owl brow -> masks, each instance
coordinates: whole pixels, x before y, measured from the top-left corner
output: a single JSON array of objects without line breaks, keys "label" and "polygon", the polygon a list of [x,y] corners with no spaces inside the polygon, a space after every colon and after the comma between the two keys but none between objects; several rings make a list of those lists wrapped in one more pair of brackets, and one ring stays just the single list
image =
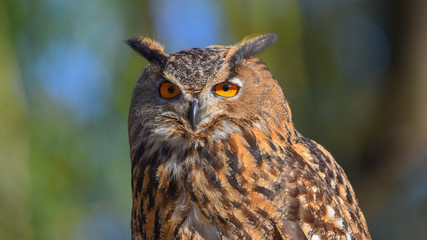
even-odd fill
[{"label": "owl brow", "polygon": [[[225,77],[220,77],[221,81],[212,81],[210,82],[215,84],[213,85],[217,85],[217,84],[230,82],[230,80],[236,77],[237,77],[237,75],[234,71],[234,69],[231,69],[231,71],[227,71],[227,74],[226,72]],[[219,75],[218,77],[219,74],[218,73],[215,77],[214,75],[214,79],[218,79]],[[223,80],[224,79],[226,80]]]},{"label": "owl brow", "polygon": [[233,72],[235,71],[231,71],[227,76],[225,79],[226,79],[226,80],[222,82],[230,83],[231,81],[230,80],[236,77],[236,73]]},{"label": "owl brow", "polygon": [[[231,78],[225,82],[229,82],[231,83],[240,86],[238,87],[242,87],[243,83],[243,81],[239,78],[235,76]],[[236,80],[232,81],[234,80],[232,79],[238,79]]]},{"label": "owl brow", "polygon": [[170,82],[176,85],[177,85],[182,91],[183,87],[179,82],[180,81],[176,81],[175,78],[172,78],[174,77],[166,73],[166,75],[163,70],[159,72],[160,78],[160,79],[164,80],[162,82],[166,81],[169,82]]}]

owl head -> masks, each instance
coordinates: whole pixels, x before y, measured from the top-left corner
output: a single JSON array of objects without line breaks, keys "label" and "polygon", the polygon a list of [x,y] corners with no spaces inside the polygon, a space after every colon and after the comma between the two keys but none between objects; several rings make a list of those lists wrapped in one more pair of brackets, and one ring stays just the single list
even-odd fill
[{"label": "owl head", "polygon": [[277,38],[277,34],[267,34],[252,38],[248,38],[233,46],[211,46],[204,48],[194,48],[185,50],[172,54],[165,53],[162,46],[153,40],[141,37],[128,40],[127,44],[149,62],[142,75],[138,80],[132,96],[129,118],[129,134],[131,145],[137,145],[135,141],[139,139],[148,139],[166,144],[171,143],[180,145],[208,138],[214,141],[227,137],[230,133],[239,131],[246,126],[256,124],[260,126],[268,126],[283,121],[290,121],[290,112],[282,91],[277,82],[264,64],[254,56],[271,46]]}]

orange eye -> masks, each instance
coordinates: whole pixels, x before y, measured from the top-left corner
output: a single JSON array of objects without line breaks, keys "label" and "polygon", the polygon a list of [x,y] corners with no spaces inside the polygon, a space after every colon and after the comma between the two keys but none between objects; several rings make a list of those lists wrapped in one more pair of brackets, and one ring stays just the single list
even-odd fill
[{"label": "orange eye", "polygon": [[165,99],[169,99],[174,97],[178,95],[180,91],[178,87],[176,85],[169,82],[165,82],[163,83],[162,83],[159,90],[160,92],[161,97]]},{"label": "orange eye", "polygon": [[215,93],[221,96],[226,97],[232,97],[236,95],[239,89],[238,85],[227,83],[223,84],[220,84],[215,86]]}]

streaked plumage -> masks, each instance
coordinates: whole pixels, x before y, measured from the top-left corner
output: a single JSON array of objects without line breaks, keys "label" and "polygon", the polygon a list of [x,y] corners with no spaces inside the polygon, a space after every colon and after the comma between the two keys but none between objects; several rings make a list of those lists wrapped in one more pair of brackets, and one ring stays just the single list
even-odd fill
[{"label": "streaked plumage", "polygon": [[[365,220],[359,207],[353,190],[343,170],[323,147],[302,135],[295,129],[291,119],[291,112],[280,87],[265,65],[254,56],[270,46],[277,38],[273,33],[246,40],[236,46],[212,46],[202,49],[189,49],[171,55],[164,53],[162,45],[146,38],[129,39],[128,44],[150,62],[139,79],[133,92],[129,116],[129,138],[131,151],[133,204],[132,213],[132,239],[370,239]],[[238,89],[233,97],[223,97],[219,91],[228,92],[230,86]],[[159,91],[160,86],[166,81],[169,87]]]}]

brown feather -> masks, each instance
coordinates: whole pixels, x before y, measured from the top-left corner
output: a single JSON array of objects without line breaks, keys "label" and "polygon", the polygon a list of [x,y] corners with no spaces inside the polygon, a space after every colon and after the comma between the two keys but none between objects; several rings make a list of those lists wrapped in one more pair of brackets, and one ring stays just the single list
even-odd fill
[{"label": "brown feather", "polygon": [[[132,211],[132,239],[340,239],[370,239],[366,223],[353,190],[343,170],[333,158],[322,146],[303,136],[295,129],[291,119],[291,112],[281,89],[277,82],[262,62],[252,56],[270,45],[276,39],[262,36],[232,47],[214,46],[202,49],[190,49],[168,55],[158,46],[147,40],[141,40],[150,57],[152,53],[167,56],[161,66],[154,64],[148,65],[137,83],[133,93],[129,115],[129,138],[131,153],[133,206]],[[180,90],[180,94],[174,99],[163,99],[159,94],[159,85],[165,81],[175,84]],[[222,83],[239,85],[237,96],[226,98],[214,94],[215,86]],[[194,98],[198,103],[197,112],[199,120],[195,126],[189,119],[190,106]],[[238,65],[230,67],[230,56],[236,56]]]}]

